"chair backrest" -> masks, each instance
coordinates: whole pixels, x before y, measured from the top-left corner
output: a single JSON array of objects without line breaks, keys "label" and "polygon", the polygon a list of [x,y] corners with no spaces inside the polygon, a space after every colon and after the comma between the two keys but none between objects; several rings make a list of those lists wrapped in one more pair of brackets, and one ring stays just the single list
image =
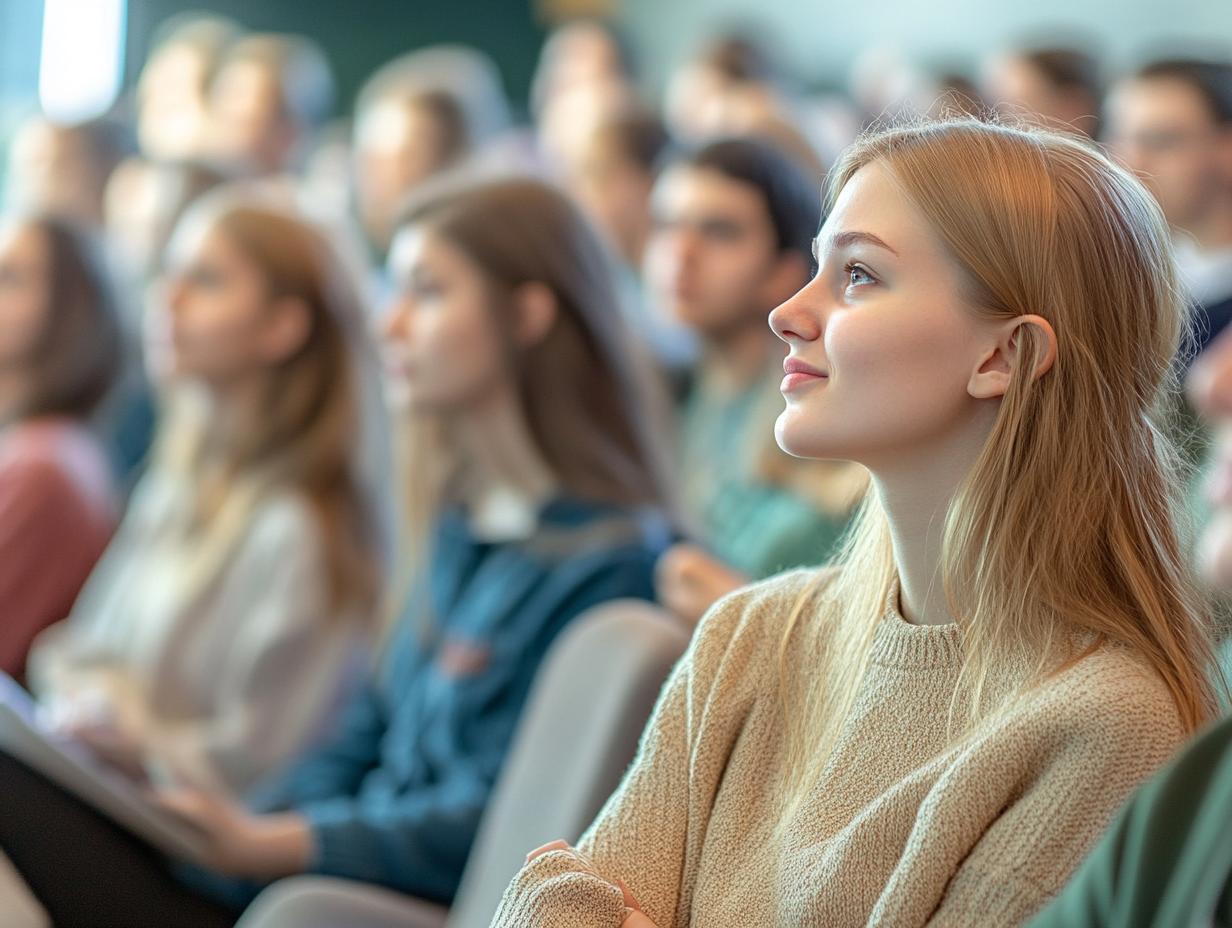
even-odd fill
[{"label": "chair backrest", "polygon": [[489,802],[448,920],[448,928],[488,928],[505,889],[531,849],[559,837],[575,842],[619,783],[635,753],[638,741],[667,675],[687,647],[691,631],[671,615],[645,602],[626,600],[603,605],[578,618],[559,636],[540,668],[503,771]]}]

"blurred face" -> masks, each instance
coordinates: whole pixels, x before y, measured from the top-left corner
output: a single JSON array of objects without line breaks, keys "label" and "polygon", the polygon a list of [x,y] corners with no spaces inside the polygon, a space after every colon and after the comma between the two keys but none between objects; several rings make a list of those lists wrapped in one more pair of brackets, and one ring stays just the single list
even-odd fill
[{"label": "blurred face", "polygon": [[226,159],[245,162],[267,171],[283,171],[294,143],[294,131],[282,110],[281,91],[275,78],[268,69],[253,61],[237,61],[225,67],[219,74],[210,97],[212,147],[216,155]]},{"label": "blurred face", "polygon": [[444,239],[412,226],[401,229],[394,237],[389,264],[396,295],[387,307],[380,335],[388,397],[396,406],[434,413],[456,413],[475,408],[499,393],[508,384],[503,340],[497,331],[491,306],[492,294],[482,271],[469,256]]},{"label": "blurred face", "polygon": [[169,272],[163,284],[162,299],[155,299],[145,319],[146,359],[155,379],[173,378],[199,381],[219,391],[247,382],[287,358],[290,352],[283,334],[287,324],[286,314],[307,312],[301,306],[275,299],[260,268],[217,228],[192,216],[179,228],[168,250]]},{"label": "blurred face", "polygon": [[602,133],[594,133],[584,147],[580,159],[570,172],[570,188],[577,201],[617,250],[631,263],[640,265],[641,251],[650,223],[650,197],[653,184],[653,177],[611,144],[606,144]]},{"label": "blurred face", "polygon": [[1211,584],[1223,591],[1232,590],[1232,339],[1226,331],[1215,340],[1191,368],[1187,385],[1189,393],[1200,413],[1216,430],[1215,458],[1205,490],[1206,499],[1213,513],[1198,544],[1199,564],[1202,573]]},{"label": "blurred face", "polygon": [[1114,154],[1139,175],[1158,200],[1169,223],[1182,229],[1199,220],[1227,181],[1221,177],[1221,157],[1232,163],[1227,154],[1232,148],[1232,130],[1220,131],[1198,92],[1181,80],[1160,78],[1144,80],[1128,80],[1119,84],[1110,95],[1107,108],[1108,143]]},{"label": "blurred face", "polygon": [[1025,58],[1010,55],[995,59],[988,69],[986,77],[986,97],[999,108],[1014,116],[1025,117],[1043,126],[1064,131],[1091,132],[1094,126],[1098,102],[1086,98],[1086,94],[1055,87],[1038,68]]},{"label": "blurred face", "polygon": [[[719,337],[761,321],[772,306],[786,295],[780,292],[781,264],[786,259],[778,251],[775,233],[760,190],[715,171],[679,165],[669,168],[656,185],[652,200],[654,227],[645,253],[645,275],[658,303],[681,322],[705,336]],[[800,285],[806,272],[800,261],[800,277],[787,292]]]},{"label": "blurred face", "polygon": [[366,229],[373,242],[383,248],[388,247],[394,219],[406,196],[418,185],[442,167],[444,142],[439,125],[424,108],[396,100],[378,102],[363,118],[358,126],[355,177],[361,215]]},{"label": "blurred face", "polygon": [[0,229],[0,369],[15,369],[26,365],[37,347],[46,322],[49,297],[49,244],[42,232],[28,225],[13,224]]},{"label": "blurred face", "polygon": [[152,158],[167,159],[190,157],[200,153],[206,122],[206,102],[203,90],[208,64],[201,52],[188,45],[176,44],[159,50],[149,61],[142,73],[139,90],[138,137],[143,153]]},{"label": "blurred face", "polygon": [[12,201],[25,211],[48,212],[68,217],[90,226],[98,225],[102,218],[102,186],[105,180],[93,162],[88,148],[78,134],[36,118],[26,123],[16,134],[10,153],[10,173],[8,185]]},{"label": "blurred face", "polygon": [[799,457],[854,460],[876,470],[952,444],[956,439],[978,428],[988,400],[974,399],[967,386],[988,340],[983,325],[961,299],[959,270],[925,220],[909,203],[881,166],[875,163],[860,169],[844,188],[816,240],[819,273],[802,289],[770,314],[771,328],[790,347],[782,389],[787,404],[775,427],[780,446]]}]

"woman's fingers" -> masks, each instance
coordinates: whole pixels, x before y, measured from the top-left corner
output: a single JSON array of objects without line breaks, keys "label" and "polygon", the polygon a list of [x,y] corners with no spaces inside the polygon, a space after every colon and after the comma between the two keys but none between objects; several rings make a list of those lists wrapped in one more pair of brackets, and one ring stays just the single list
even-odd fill
[{"label": "woman's fingers", "polygon": [[531,851],[526,858],[526,863],[528,864],[541,855],[556,850],[566,850],[570,849],[570,845],[564,839],[559,839],[543,845]]}]

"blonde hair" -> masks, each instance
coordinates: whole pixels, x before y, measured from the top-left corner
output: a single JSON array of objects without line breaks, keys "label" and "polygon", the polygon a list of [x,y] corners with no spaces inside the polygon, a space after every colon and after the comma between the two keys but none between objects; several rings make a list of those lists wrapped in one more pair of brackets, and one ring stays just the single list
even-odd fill
[{"label": "blonde hair", "polygon": [[[1122,645],[1141,655],[1167,685],[1185,730],[1192,731],[1217,713],[1209,617],[1190,577],[1177,530],[1179,462],[1154,417],[1163,398],[1176,389],[1174,362],[1182,334],[1183,314],[1164,216],[1140,183],[1088,144],[1067,136],[985,123],[967,117],[879,131],[860,139],[844,153],[832,173],[831,201],[863,166],[876,162],[927,219],[963,272],[971,312],[992,320],[1036,313],[1049,321],[1057,335],[1056,362],[1044,377],[1032,376],[1045,349],[1036,326],[1023,327],[1017,364],[986,445],[948,508],[940,568],[947,604],[963,629],[964,657],[951,711],[951,729],[957,737],[1040,682],[1107,642]],[[781,690],[789,737],[787,810],[796,809],[830,757],[867,666],[871,643],[897,579],[887,520],[875,493],[868,493],[833,572],[823,574],[792,611],[780,644]],[[788,652],[821,653],[821,663],[793,676]]]},{"label": "blonde hair", "polygon": [[318,521],[331,608],[336,612],[372,620],[381,587],[383,556],[369,496],[358,471],[357,450],[360,440],[361,403],[358,373],[363,317],[361,304],[326,239],[307,223],[272,206],[246,205],[227,194],[208,197],[190,213],[190,221],[204,221],[241,251],[266,280],[271,300],[287,296],[299,298],[309,315],[309,331],[301,347],[268,370],[259,401],[227,421],[226,429],[218,428],[187,386],[173,386],[165,398],[167,409],[154,446],[153,468],[192,488],[193,500],[182,528],[200,537],[196,576],[203,580],[246,526],[253,508],[269,493],[285,488],[305,497]]}]

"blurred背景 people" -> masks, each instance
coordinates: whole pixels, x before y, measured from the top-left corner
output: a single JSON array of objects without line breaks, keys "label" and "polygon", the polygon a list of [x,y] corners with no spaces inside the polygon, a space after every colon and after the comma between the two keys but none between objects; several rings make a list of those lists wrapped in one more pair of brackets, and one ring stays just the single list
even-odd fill
[{"label": "blurred\u80cc\u666f people", "polygon": [[58,218],[35,217],[8,220],[0,234],[0,422],[0,670],[21,679],[32,640],[45,628],[68,615],[79,592],[114,531],[118,508],[110,461],[92,427],[92,418],[120,374],[122,342],[117,296],[96,242],[85,232]]},{"label": "blurred\u80cc\u666f people", "polygon": [[1036,47],[1009,51],[993,56],[986,66],[983,91],[989,103],[1009,115],[1056,130],[1083,134],[1090,138],[1098,137],[1103,90],[1099,64],[1092,54],[1078,47]]},{"label": "blurred\u80cc\u666f people", "polygon": [[146,361],[164,397],[152,464],[138,483],[124,521],[67,620],[45,631],[31,651],[29,677],[33,690],[64,731],[125,772],[232,793],[248,788],[317,738],[355,684],[372,639],[383,558],[366,488],[357,473],[359,400],[356,363],[363,313],[323,236],[293,216],[219,194],[187,212],[172,244],[164,297],[147,310]]},{"label": "blurred\u80cc\u666f people", "polygon": [[1199,353],[1232,319],[1232,63],[1175,59],[1155,62],[1118,81],[1110,91],[1105,112],[1106,140],[1113,152],[1138,174],[1158,200],[1174,233],[1174,246],[1179,273],[1195,306],[1194,350]]},{"label": "blurred\u80cc\u666f people", "polygon": [[315,135],[330,116],[334,103],[335,86],[329,63],[318,46],[302,36],[278,34],[252,34],[239,39],[227,47],[209,89],[208,154],[256,176],[275,176],[294,173],[301,165]]}]

